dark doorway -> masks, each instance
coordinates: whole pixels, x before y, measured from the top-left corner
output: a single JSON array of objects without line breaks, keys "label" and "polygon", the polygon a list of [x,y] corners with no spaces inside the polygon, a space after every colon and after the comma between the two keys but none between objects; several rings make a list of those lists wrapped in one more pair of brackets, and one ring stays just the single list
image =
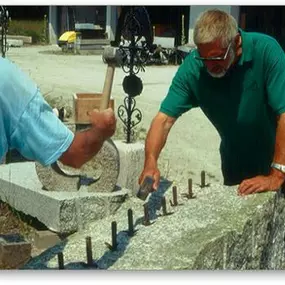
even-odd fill
[{"label": "dark doorway", "polygon": [[240,12],[241,20],[241,25],[244,25],[244,29],[247,31],[259,32],[267,34],[275,38],[279,42],[283,49],[285,49],[285,17],[282,17],[282,15],[285,15],[285,6],[241,6]]},{"label": "dark doorway", "polygon": [[58,34],[61,35],[67,31],[72,31],[76,30],[76,24],[84,24],[97,25],[104,30],[94,31],[94,26],[89,27],[84,30],[79,30],[85,34],[81,36],[85,38],[97,38],[96,34],[100,32],[104,34],[106,23],[106,6],[57,6]]},{"label": "dark doorway", "polygon": [[182,15],[184,15],[184,34],[187,42],[188,36],[189,26],[189,22],[190,6],[145,6],[149,14],[151,23],[155,28],[155,36],[171,37],[175,37],[175,45],[180,45],[182,36]]},{"label": "dark doorway", "polygon": [[6,7],[9,12],[9,16],[10,16],[12,20],[15,19],[20,20],[18,19],[25,20],[40,20],[44,18],[44,15],[48,15],[48,6],[34,6],[26,5],[24,6],[6,6]]}]

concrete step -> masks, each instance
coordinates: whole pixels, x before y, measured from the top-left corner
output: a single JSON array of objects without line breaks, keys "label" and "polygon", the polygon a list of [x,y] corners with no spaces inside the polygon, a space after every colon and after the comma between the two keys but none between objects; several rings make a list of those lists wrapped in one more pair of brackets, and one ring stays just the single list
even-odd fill
[{"label": "concrete step", "polygon": [[24,44],[32,44],[32,37],[28,36],[16,35],[7,35],[7,39],[12,40],[22,40]]},{"label": "concrete step", "polygon": [[103,51],[104,47],[101,45],[81,45],[80,48],[80,50],[97,50],[101,52]]},{"label": "concrete step", "polygon": [[22,47],[24,45],[23,40],[19,39],[7,39],[7,42],[10,47]]},{"label": "concrete step", "polygon": [[81,42],[80,46],[80,50],[83,51],[96,51],[96,54],[102,54],[104,47],[105,46],[110,45],[110,40],[102,39],[83,39]]},{"label": "concrete step", "polygon": [[106,39],[82,39],[81,41],[81,45],[108,45],[110,44],[110,40]]}]

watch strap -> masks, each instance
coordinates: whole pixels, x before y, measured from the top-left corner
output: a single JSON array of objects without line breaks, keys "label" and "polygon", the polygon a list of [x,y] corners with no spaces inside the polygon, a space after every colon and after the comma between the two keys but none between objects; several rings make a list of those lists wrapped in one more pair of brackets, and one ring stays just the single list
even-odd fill
[{"label": "watch strap", "polygon": [[282,172],[283,173],[285,173],[285,165],[280,164],[276,163],[273,162],[271,165],[271,167],[276,169]]}]

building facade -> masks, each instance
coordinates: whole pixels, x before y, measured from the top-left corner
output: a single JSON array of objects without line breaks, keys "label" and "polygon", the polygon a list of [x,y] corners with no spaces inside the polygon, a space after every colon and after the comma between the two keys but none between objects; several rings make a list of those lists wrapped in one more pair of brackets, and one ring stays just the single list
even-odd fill
[{"label": "building facade", "polygon": [[[69,30],[74,30],[76,24],[90,24],[94,25],[94,29],[98,31],[98,37],[104,37],[109,40],[113,40],[115,34],[118,17],[118,6],[49,6],[49,38],[51,44],[56,44],[60,35]],[[150,18],[156,36],[168,36],[175,37],[176,46],[177,45],[181,44],[182,33],[184,34],[185,42],[191,44],[193,43],[192,38],[195,21],[198,15],[203,11],[212,8],[217,8],[225,10],[235,17],[238,22],[240,17],[240,6],[208,6],[204,5],[202,6],[145,6],[150,14]]]}]

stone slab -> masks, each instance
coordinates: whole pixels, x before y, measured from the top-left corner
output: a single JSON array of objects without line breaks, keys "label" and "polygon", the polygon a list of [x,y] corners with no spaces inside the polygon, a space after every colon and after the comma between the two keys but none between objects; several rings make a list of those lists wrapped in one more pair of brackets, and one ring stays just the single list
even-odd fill
[{"label": "stone slab", "polygon": [[22,162],[5,165],[0,165],[0,199],[19,211],[38,219],[41,222],[49,229],[58,233],[68,233],[76,231],[84,227],[87,223],[107,216],[116,212],[128,195],[129,190],[123,189],[109,193],[89,193],[87,187],[82,186],[78,192],[50,192],[42,189],[42,185],[38,179],[35,169],[35,162]]},{"label": "stone slab", "polygon": [[[86,174],[91,177],[101,177],[99,181],[88,187],[89,192],[113,192],[111,188],[114,184],[121,188],[130,189],[130,195],[135,196],[139,188],[138,179],[143,169],[144,161],[144,145],[142,142],[130,143],[128,144],[120,140],[110,140],[114,143],[116,150],[109,144],[105,143],[99,153],[91,160],[81,167],[81,169],[75,169],[62,165],[59,161],[58,163],[63,170],[69,173],[78,174]],[[59,175],[52,170],[51,167],[44,167],[37,163],[36,164],[37,176],[40,177],[43,184],[45,185],[49,185],[49,191],[56,191],[73,192],[77,185],[78,178],[66,178]],[[74,131],[72,124],[68,126]],[[84,129],[83,125],[78,125],[83,129]],[[117,162],[117,157],[119,157],[119,161]]]},{"label": "stone slab", "polygon": [[[65,267],[69,269],[84,269],[81,262],[86,262],[85,245],[85,236],[91,236],[92,240],[93,260],[98,264],[100,269],[119,270],[179,270],[202,269],[239,270],[262,269],[285,269],[285,248],[284,244],[285,224],[285,201],[284,194],[280,191],[276,193],[270,192],[241,197],[237,195],[237,187],[227,187],[216,184],[202,189],[195,184],[193,188],[196,198],[188,200],[181,195],[186,192],[186,182],[185,188],[178,189],[178,198],[179,206],[172,207],[167,203],[167,211],[173,214],[166,216],[161,216],[161,209],[158,202],[165,192],[166,202],[173,198],[168,186],[161,185],[157,193],[152,194],[148,199],[151,221],[151,225],[143,226],[143,207],[138,199],[132,198],[125,202],[115,215],[90,224],[88,229],[70,236],[64,243],[46,251],[40,256],[30,261],[25,267],[32,269],[57,268],[56,252],[62,251],[64,255]],[[111,231],[110,226],[112,221],[117,221],[117,251],[111,251],[105,246],[105,242],[111,243]],[[133,208],[136,234],[132,237],[127,235],[128,226],[127,213],[128,208]]]},{"label": "stone slab", "polygon": [[61,241],[60,237],[55,233],[47,230],[40,230],[42,231],[37,231],[35,232],[34,241],[34,245],[39,249],[46,249],[55,245]]},{"label": "stone slab", "polygon": [[123,188],[130,189],[131,191],[131,195],[135,196],[139,188],[138,179],[143,169],[144,163],[144,144],[140,142],[132,143],[128,144],[122,141],[116,140],[114,142],[118,150],[120,157],[120,168],[117,185]]},{"label": "stone slab", "polygon": [[14,35],[7,35],[7,39],[10,40],[10,39],[21,40],[24,42],[22,43],[32,44],[32,37],[30,36]]},{"label": "stone slab", "polygon": [[[59,167],[65,172],[71,174],[80,174],[88,177],[92,177],[96,182],[89,185],[86,189],[88,192],[99,193],[99,192],[110,193],[115,191],[120,168],[119,154],[118,150],[112,141],[113,140],[106,140],[98,153],[92,158],[78,169],[66,166],[58,161]],[[78,190],[79,177],[71,177],[60,175],[49,166],[44,167],[36,161],[36,170],[38,178],[47,191],[52,191],[73,192]],[[82,187],[81,184],[79,191]]]},{"label": "stone slab", "polygon": [[8,42],[9,47],[22,47],[24,43],[23,44],[23,40],[19,39],[7,39],[7,44]]},{"label": "stone slab", "polygon": [[26,241],[20,236],[16,234],[10,234],[8,235],[0,235],[0,269],[17,269],[22,267],[31,257],[31,243],[30,243]]}]

